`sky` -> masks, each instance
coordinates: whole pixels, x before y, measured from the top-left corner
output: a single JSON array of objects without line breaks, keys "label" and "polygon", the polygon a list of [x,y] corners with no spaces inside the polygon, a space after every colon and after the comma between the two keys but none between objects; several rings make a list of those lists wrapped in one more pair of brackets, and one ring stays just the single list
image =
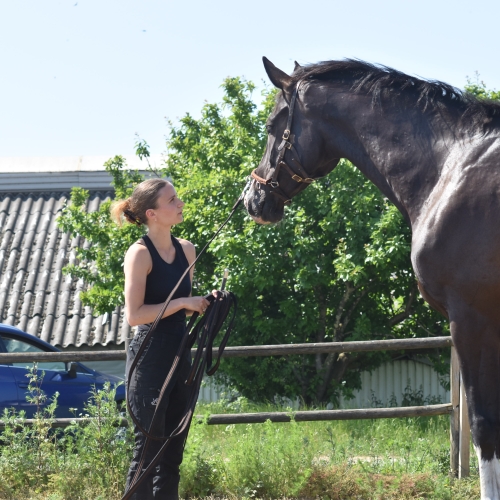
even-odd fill
[{"label": "sky", "polygon": [[[193,0],[0,0],[0,157],[64,156],[134,154],[135,133],[147,141],[153,154],[165,153],[169,119],[174,123],[187,113],[199,118],[204,102],[220,102],[222,95],[220,84],[227,76],[240,76],[252,81],[261,89],[267,78],[261,62],[264,55],[289,74],[296,59],[301,64],[350,57],[390,66],[412,75],[444,81],[460,88],[478,73],[489,89],[500,89],[500,68],[498,52],[498,24],[500,5],[498,0],[455,1],[354,0],[262,1],[240,2],[225,0],[200,1]],[[260,94],[258,89],[254,95],[259,102]]]}]

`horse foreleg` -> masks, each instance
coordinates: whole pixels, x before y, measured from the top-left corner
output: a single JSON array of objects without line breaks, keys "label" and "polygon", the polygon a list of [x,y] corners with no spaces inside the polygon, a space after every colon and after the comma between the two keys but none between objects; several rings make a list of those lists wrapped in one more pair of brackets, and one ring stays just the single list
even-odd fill
[{"label": "horse foreleg", "polygon": [[458,355],[466,394],[469,417],[474,446],[478,457],[482,500],[500,500],[500,390],[498,386],[500,379],[500,326],[462,302],[449,310],[450,316],[451,333]]},{"label": "horse foreleg", "polygon": [[500,463],[499,458],[495,452],[493,459],[489,460],[483,457],[480,447],[474,445],[475,450],[478,458],[481,490],[481,500],[495,500],[500,499]]}]

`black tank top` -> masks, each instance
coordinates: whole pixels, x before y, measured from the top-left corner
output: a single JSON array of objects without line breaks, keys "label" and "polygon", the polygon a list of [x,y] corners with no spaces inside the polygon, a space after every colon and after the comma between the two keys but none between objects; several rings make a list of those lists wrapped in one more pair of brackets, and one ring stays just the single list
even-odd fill
[{"label": "black tank top", "polygon": [[[147,277],[144,304],[159,304],[164,302],[175,286],[185,270],[189,265],[183,249],[179,241],[173,236],[171,236],[173,244],[175,248],[175,259],[171,264],[167,263],[160,255],[148,235],[144,235],[143,240],[150,253],[152,260],[152,268]],[[191,282],[189,272],[184,278],[171,299],[190,296],[191,290]],[[175,322],[184,321],[186,317],[184,308],[179,311],[160,320],[157,330],[163,329],[162,326],[166,326],[170,323]],[[149,328],[149,325],[139,325],[139,329]]]}]

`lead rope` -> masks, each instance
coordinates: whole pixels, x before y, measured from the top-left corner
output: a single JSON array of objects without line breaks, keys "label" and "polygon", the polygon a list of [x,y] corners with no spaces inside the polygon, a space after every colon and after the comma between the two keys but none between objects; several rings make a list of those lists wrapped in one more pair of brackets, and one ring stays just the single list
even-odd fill
[{"label": "lead rope", "polygon": [[[158,315],[149,328],[133,361],[127,376],[126,393],[127,408],[134,423],[147,438],[136,471],[122,500],[129,500],[146,477],[158,463],[171,440],[182,433],[190,424],[198,397],[204,370],[210,375],[214,374],[219,365],[221,357],[228,340],[233,325],[237,307],[236,297],[230,292],[224,291],[225,279],[216,297],[210,295],[206,297],[210,303],[203,317],[195,324],[198,317],[198,312],[193,314],[188,324],[186,332],[178,349],[171,368],[162,386],[149,430],[143,428],[132,410],[129,399],[129,389],[132,376],[135,371],[153,333],[183,279],[230,220],[241,203],[252,182],[249,178],[242,193],[234,205],[229,215],[198,255],[193,262],[184,272],[164,303]],[[195,342],[199,343],[186,384],[192,386],[191,394],[187,405],[185,415],[175,430],[167,437],[154,436],[151,432],[157,416],[161,401],[176,370],[185,348],[191,348]],[[213,342],[234,305],[234,311],[225,334],[219,346],[216,362],[212,367]],[[147,451],[151,440],[165,441],[156,455],[145,470],[141,473]]]}]

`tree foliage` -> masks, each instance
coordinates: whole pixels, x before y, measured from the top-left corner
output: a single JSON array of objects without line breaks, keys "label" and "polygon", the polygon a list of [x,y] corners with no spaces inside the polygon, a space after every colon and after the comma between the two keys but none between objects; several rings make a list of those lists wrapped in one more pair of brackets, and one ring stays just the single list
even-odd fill
[{"label": "tree foliage", "polygon": [[500,100],[500,91],[488,89],[484,81],[480,80],[480,75],[476,71],[474,80],[468,77],[467,78],[467,84],[464,89],[466,91],[481,99],[490,100]]},{"label": "tree foliage", "polygon": [[[282,223],[271,226],[258,226],[242,211],[236,213],[231,223],[196,266],[195,293],[204,294],[217,284],[224,268],[230,268],[229,288],[239,297],[239,311],[231,344],[238,345],[341,341],[443,335],[447,327],[444,319],[428,308],[418,295],[410,260],[410,231],[399,212],[348,161],[342,161],[330,175],[311,186],[295,199]],[[224,83],[223,104],[205,104],[200,120],[186,114],[178,126],[171,126],[165,172],[172,178],[181,199],[185,201],[185,223],[173,229],[174,235],[188,239],[201,248],[225,218],[243,188],[245,178],[259,162],[266,142],[265,121],[274,103],[274,91],[266,91],[260,109],[252,99],[253,85],[238,78],[229,78]],[[293,398],[298,396],[307,403],[337,403],[341,394],[348,396],[360,386],[360,371],[374,368],[393,355],[381,352],[225,360],[221,367],[219,379],[254,400],[272,399],[276,395]],[[105,205],[96,216],[83,212],[84,192],[76,190],[61,219],[64,228],[82,235],[91,244],[80,250],[81,264],[68,270],[86,280],[91,286],[82,298],[102,311],[122,302],[123,281],[121,264],[126,247],[139,236],[136,226],[116,227],[110,224]],[[124,170],[122,160],[117,157],[105,166],[114,176],[117,196],[124,197],[139,177]]]}]

